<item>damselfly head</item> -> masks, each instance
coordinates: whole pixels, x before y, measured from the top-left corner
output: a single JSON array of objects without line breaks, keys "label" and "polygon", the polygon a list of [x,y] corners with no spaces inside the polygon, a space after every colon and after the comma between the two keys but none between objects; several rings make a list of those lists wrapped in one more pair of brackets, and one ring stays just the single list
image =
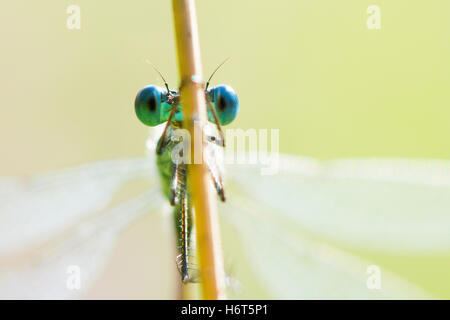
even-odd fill
[{"label": "damselfly head", "polygon": [[[180,95],[178,91],[170,90],[166,80],[159,71],[150,61],[146,60],[160,76],[164,83],[165,89],[157,86],[151,85],[145,87],[138,92],[135,101],[135,112],[140,121],[149,126],[153,127],[167,121],[172,121],[179,122],[183,121],[183,116],[182,107],[180,103]],[[208,121],[216,123],[218,127],[231,123],[237,115],[239,108],[239,101],[236,93],[230,86],[221,84],[212,88],[208,88],[211,79],[216,72],[228,59],[225,59],[214,71],[208,79],[205,89],[206,97],[208,101],[208,105],[213,108],[208,108]]]}]

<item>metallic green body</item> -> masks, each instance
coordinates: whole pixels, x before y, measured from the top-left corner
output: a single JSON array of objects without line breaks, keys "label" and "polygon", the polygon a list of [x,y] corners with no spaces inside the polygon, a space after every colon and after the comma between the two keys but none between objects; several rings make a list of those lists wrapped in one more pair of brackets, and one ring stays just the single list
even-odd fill
[{"label": "metallic green body", "polygon": [[[187,186],[186,165],[180,164],[178,171],[174,172],[175,165],[172,160],[172,152],[174,147],[177,143],[172,141],[172,134],[173,130],[179,127],[170,122],[164,142],[162,136],[158,142],[158,145],[163,144],[165,145],[160,154],[157,153],[157,166],[161,181],[162,191],[169,201],[174,205],[174,209],[173,213],[176,233],[176,241],[178,253],[177,260],[177,265],[182,277],[182,282],[195,282],[197,277],[194,274],[193,263],[191,263],[193,250],[191,246],[192,245],[191,236],[193,217],[189,194]],[[177,180],[174,187],[174,178]]]}]

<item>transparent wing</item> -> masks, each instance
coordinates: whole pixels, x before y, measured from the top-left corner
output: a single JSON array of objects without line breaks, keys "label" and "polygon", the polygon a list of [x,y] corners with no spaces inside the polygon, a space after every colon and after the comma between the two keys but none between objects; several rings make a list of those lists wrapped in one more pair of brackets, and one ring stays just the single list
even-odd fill
[{"label": "transparent wing", "polygon": [[237,289],[231,286],[230,298],[261,299],[421,299],[432,297],[419,288],[395,276],[384,269],[380,273],[382,286],[379,288],[368,282],[370,274],[365,273],[372,264],[343,251],[327,243],[303,234],[291,220],[266,207],[256,200],[233,193],[233,204],[224,204],[220,206],[222,215],[225,257],[233,280],[238,283]]},{"label": "transparent wing", "polygon": [[[123,185],[131,181],[145,178],[153,183],[150,187],[157,185],[157,180],[152,159],[138,158],[134,159],[101,161],[55,172],[38,175],[27,180],[22,180],[6,178],[0,180],[0,258],[24,249],[30,246],[35,246],[48,240],[80,219],[94,212],[105,208]],[[149,178],[153,175],[153,179]]]},{"label": "transparent wing", "polygon": [[243,286],[233,294],[237,298],[333,299],[338,298],[368,299],[377,298],[430,298],[426,292],[383,269],[381,290],[371,290],[367,283],[371,276],[366,272],[371,264],[340,249],[335,245],[388,252],[426,254],[430,252],[446,252],[450,244],[450,235],[448,231],[450,202],[450,163],[443,161],[428,161],[392,159],[372,160],[355,159],[324,162],[300,157],[280,155],[279,173],[272,175],[261,175],[261,165],[231,165],[226,168],[228,201],[220,206],[222,220],[225,254],[231,273]]},{"label": "transparent wing", "polygon": [[448,227],[450,221],[450,162],[435,160],[381,159],[353,159],[322,162],[312,159],[281,155],[279,163],[279,172],[274,175],[261,175],[261,165],[231,165],[225,174],[229,177],[228,189],[257,200],[263,208],[269,208],[279,216],[288,218],[304,233],[310,234],[327,241],[355,248],[376,250],[394,253],[414,253],[429,254],[447,252],[450,248],[450,233]]},{"label": "transparent wing", "polygon": [[[247,289],[246,282],[253,279],[260,287],[261,296],[271,298],[340,297],[425,297],[421,291],[383,271],[383,290],[369,291],[367,287],[366,263],[322,242],[341,243],[382,250],[407,251],[444,250],[448,244],[448,234],[430,220],[439,219],[437,224],[446,222],[445,210],[448,206],[448,164],[444,162],[406,162],[402,160],[351,160],[320,163],[314,160],[281,155],[279,174],[272,176],[260,176],[261,166],[234,166],[228,170],[228,201],[222,208],[223,216],[232,227],[224,232],[227,260],[237,264],[236,277]],[[51,174],[40,175],[25,182],[13,179],[0,179],[0,297],[70,297],[74,292],[67,289],[67,266],[75,261],[87,274],[88,280],[96,277],[118,233],[128,224],[142,214],[161,209],[165,202],[156,190],[157,186],[152,159],[135,159],[98,162]],[[148,193],[117,205],[113,203],[116,195],[124,184],[139,179],[149,180]],[[387,245],[386,236],[393,241]],[[408,205],[408,201],[415,201],[415,205]],[[409,236],[412,242],[403,241]],[[235,254],[245,250],[245,255]],[[431,209],[425,214],[425,208]]]},{"label": "transparent wing", "polygon": [[[66,232],[32,251],[22,253],[3,261],[0,267],[0,299],[62,299],[80,295],[85,290],[97,279],[118,236],[119,232],[133,221],[144,214],[160,211],[163,204],[163,198],[151,191],[120,204],[109,210],[105,210],[98,214],[85,220]],[[78,291],[75,278],[77,271],[82,278],[82,291]]]},{"label": "transparent wing", "polygon": [[[54,173],[36,176],[25,182],[12,179],[0,179],[0,254],[0,298],[66,298],[81,293],[70,289],[68,268],[73,265],[83,271],[83,289],[96,279],[120,231],[141,215],[155,211],[161,211],[164,206],[164,199],[157,190],[158,185],[152,159],[144,158],[135,159],[103,161],[84,165]],[[117,197],[120,189],[127,183],[142,179],[147,180],[144,193],[123,202]],[[129,198],[128,194],[121,197]]]}]

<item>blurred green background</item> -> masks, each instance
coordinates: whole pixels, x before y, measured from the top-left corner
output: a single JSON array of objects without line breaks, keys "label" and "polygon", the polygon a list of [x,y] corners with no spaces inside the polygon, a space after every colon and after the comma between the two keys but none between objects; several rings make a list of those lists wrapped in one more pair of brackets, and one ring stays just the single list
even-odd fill
[{"label": "blurred green background", "polygon": [[[215,76],[213,84],[224,83],[231,85],[239,95],[242,109],[232,127],[280,129],[280,151],[321,158],[348,157],[402,157],[450,159],[450,58],[450,4],[449,0],[415,1],[400,0],[394,1],[336,0],[220,1],[197,1],[203,65],[205,77],[226,57],[232,58]],[[0,121],[0,175],[19,175],[30,174],[99,159],[136,156],[144,153],[147,128],[138,121],[134,113],[133,104],[136,92],[146,84],[162,84],[156,73],[143,60],[150,59],[165,76],[172,88],[177,88],[177,71],[170,1],[89,1],[85,0],[32,2],[20,0],[3,3],[0,13],[1,52],[0,67]],[[377,254],[360,253],[365,256],[418,283],[437,296],[450,298],[450,256],[428,257],[394,257]],[[368,30],[366,8],[373,3],[381,7],[381,30]],[[81,30],[68,30],[66,9],[71,3],[81,7]]]}]

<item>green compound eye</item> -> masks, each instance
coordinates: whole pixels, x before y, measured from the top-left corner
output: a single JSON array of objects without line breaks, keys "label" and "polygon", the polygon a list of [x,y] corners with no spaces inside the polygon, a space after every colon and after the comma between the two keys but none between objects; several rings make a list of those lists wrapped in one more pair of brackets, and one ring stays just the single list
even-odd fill
[{"label": "green compound eye", "polygon": [[141,122],[148,126],[155,126],[160,124],[167,120],[166,111],[163,110],[162,103],[162,97],[168,93],[160,87],[149,85],[140,90],[137,95],[135,101],[135,111],[137,116]]},{"label": "green compound eye", "polygon": [[[234,120],[237,115],[239,108],[239,102],[238,97],[234,90],[230,86],[226,85],[219,85],[215,87],[208,90],[208,95],[211,101],[221,125],[226,125],[230,123]],[[208,117],[209,121],[213,122],[214,120],[212,113],[208,111]]]}]

